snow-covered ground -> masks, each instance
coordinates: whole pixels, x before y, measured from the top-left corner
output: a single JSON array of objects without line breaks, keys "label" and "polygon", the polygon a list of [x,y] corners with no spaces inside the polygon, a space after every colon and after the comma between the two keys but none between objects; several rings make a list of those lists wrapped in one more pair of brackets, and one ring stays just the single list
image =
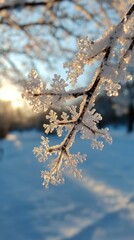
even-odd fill
[{"label": "snow-covered ground", "polygon": [[[39,146],[41,133],[35,131],[19,132],[10,133],[5,140],[0,141],[0,240],[92,240],[134,240],[134,134],[127,135],[124,128],[119,130],[112,130],[113,144],[111,145],[105,144],[104,151],[91,150],[88,141],[84,141],[77,139],[74,150],[75,153],[77,150],[88,154],[87,161],[80,166],[83,170],[83,180],[79,181],[72,178],[66,177],[66,181],[64,185],[56,187],[51,186],[47,191],[42,185],[42,180],[40,177],[40,170],[45,167],[37,161],[33,155],[32,150],[34,146]],[[51,136],[52,141],[56,141],[56,136]]]}]

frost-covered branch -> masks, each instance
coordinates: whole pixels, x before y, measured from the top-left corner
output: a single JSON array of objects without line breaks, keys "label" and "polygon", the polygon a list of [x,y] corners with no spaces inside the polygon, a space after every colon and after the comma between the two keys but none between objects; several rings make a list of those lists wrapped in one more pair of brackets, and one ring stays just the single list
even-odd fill
[{"label": "frost-covered branch", "polygon": [[[72,174],[76,177],[81,177],[81,170],[78,170],[77,166],[79,162],[85,161],[86,156],[79,153],[73,155],[70,151],[75,139],[77,133],[80,132],[82,139],[89,139],[91,143],[92,148],[103,149],[103,141],[100,139],[105,139],[108,143],[112,143],[112,139],[109,134],[108,129],[99,129],[98,125],[102,118],[100,114],[96,112],[95,105],[96,98],[101,91],[102,90],[106,90],[108,96],[118,96],[118,92],[121,88],[119,83],[125,79],[130,80],[131,76],[127,68],[129,66],[133,66],[134,60],[134,6],[133,4],[119,24],[111,29],[98,41],[90,41],[87,37],[81,38],[77,41],[78,49],[75,58],[71,61],[64,64],[64,67],[67,68],[67,80],[62,79],[59,75],[54,75],[50,88],[47,88],[46,83],[41,81],[36,71],[32,70],[29,76],[30,80],[26,84],[25,90],[22,96],[29,101],[35,111],[42,109],[45,111],[50,110],[49,114],[45,118],[49,120],[49,124],[44,124],[45,133],[52,133],[55,129],[60,138],[66,130],[67,133],[59,145],[50,146],[48,138],[42,137],[41,146],[34,148],[34,154],[38,157],[40,162],[45,162],[46,160],[50,160],[50,164],[48,164],[48,170],[42,171],[41,175],[44,179],[43,184],[46,188],[50,183],[54,185],[64,182],[63,172],[67,171],[68,174]],[[83,74],[86,66],[92,65],[96,61],[100,63],[92,80],[86,88],[77,89],[68,91],[69,82],[73,87],[77,83],[79,76]],[[78,107],[74,105],[69,106],[66,102],[72,98],[78,98],[81,97],[81,103],[78,110]],[[60,119],[58,116],[56,110],[64,106],[67,106],[67,112],[62,112]],[[48,158],[52,155],[56,156],[53,158]]]}]

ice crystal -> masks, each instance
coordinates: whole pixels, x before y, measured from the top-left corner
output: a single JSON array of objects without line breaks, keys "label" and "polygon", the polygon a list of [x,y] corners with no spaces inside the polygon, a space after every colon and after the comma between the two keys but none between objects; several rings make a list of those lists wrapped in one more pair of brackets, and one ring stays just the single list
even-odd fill
[{"label": "ice crystal", "polygon": [[62,93],[66,91],[65,89],[68,85],[65,80],[60,77],[60,75],[56,75],[55,73],[53,80],[52,78],[52,85],[51,83],[52,91],[57,94],[58,93]]},{"label": "ice crystal", "polygon": [[[68,85],[66,81],[59,75],[54,75],[51,85],[51,89],[47,89],[46,83],[42,82],[35,70],[32,70],[29,76],[30,80],[26,84],[23,97],[28,100],[33,107],[34,110],[39,111],[39,109],[50,110],[46,117],[49,122],[48,124],[44,124],[45,133],[51,133],[56,130],[58,136],[61,136],[65,128],[66,133],[60,144],[51,146],[50,147],[48,138],[42,137],[41,146],[34,148],[34,153],[38,158],[40,162],[48,161],[48,169],[41,172],[41,176],[43,179],[43,186],[48,187],[50,182],[51,184],[56,185],[64,182],[63,172],[65,171],[75,177],[82,177],[81,170],[78,169],[78,164],[86,160],[86,156],[79,153],[73,154],[70,153],[70,149],[74,143],[76,134],[79,132],[82,139],[87,139],[91,142],[91,147],[101,150],[104,146],[103,139],[109,143],[113,143],[108,128],[100,129],[99,123],[102,119],[101,115],[97,113],[94,107],[97,95],[99,94],[103,86],[109,97],[114,96],[118,96],[118,92],[121,88],[119,82],[127,80],[131,80],[131,75],[127,68],[128,65],[133,66],[134,56],[134,30],[133,26],[134,18],[134,6],[133,4],[121,21],[117,26],[113,27],[106,32],[102,38],[96,41],[91,40],[87,37],[78,39],[77,42],[78,50],[75,57],[72,61],[65,63],[64,66],[67,70],[67,78],[73,86],[76,84],[79,77],[84,71],[85,66],[91,65],[96,61],[100,63],[91,82],[87,86],[86,88],[74,89],[69,91],[65,90]],[[68,99],[81,97],[81,103],[79,108],[71,103],[67,108],[67,112],[64,110],[59,117],[55,109],[63,106]]]},{"label": "ice crystal", "polygon": [[115,85],[112,81],[113,80],[108,80],[105,85],[105,89],[107,92],[107,94],[109,97],[114,96],[118,96],[118,90],[122,89],[121,88],[121,86],[120,85],[116,83]]},{"label": "ice crystal", "polygon": [[69,110],[71,114],[72,119],[77,119],[78,116],[77,107],[76,105],[72,105],[68,107]]}]

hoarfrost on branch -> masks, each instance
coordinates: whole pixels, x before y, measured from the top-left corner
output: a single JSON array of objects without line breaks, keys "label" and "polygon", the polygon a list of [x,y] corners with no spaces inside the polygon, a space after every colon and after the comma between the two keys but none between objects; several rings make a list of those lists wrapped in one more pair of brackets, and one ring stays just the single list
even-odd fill
[{"label": "hoarfrost on branch", "polygon": [[[90,41],[88,37],[78,39],[77,44],[78,50],[74,59],[72,61],[64,63],[64,68],[67,68],[67,80],[62,79],[60,75],[54,75],[51,85],[51,89],[48,89],[45,83],[39,78],[38,73],[33,69],[29,75],[29,80],[26,84],[23,94],[23,98],[27,99],[35,112],[41,110],[46,111],[51,108],[49,114],[45,117],[49,120],[49,124],[44,124],[45,133],[51,133],[56,129],[58,137],[62,136],[63,130],[66,129],[66,135],[59,145],[50,146],[48,138],[42,137],[41,146],[34,148],[34,153],[38,158],[40,162],[50,161],[47,171],[42,171],[41,176],[43,179],[43,186],[48,187],[49,183],[56,185],[64,182],[63,172],[65,171],[69,174],[73,174],[76,177],[81,177],[81,171],[77,167],[78,163],[86,160],[86,155],[81,155],[80,153],[74,154],[70,153],[70,149],[75,139],[77,133],[80,132],[82,139],[89,139],[91,143],[91,147],[102,150],[103,146],[103,139],[112,144],[112,139],[109,134],[108,129],[109,128],[103,129],[98,128],[98,124],[102,119],[101,115],[96,112],[95,105],[96,97],[102,90],[106,91],[108,96],[118,96],[118,92],[121,88],[119,82],[126,80],[131,80],[132,77],[127,69],[128,65],[133,67],[134,59],[134,6],[133,4],[119,24],[113,27],[102,36],[102,38],[96,41]],[[84,88],[76,89],[67,91],[66,89],[70,83],[74,87],[80,75],[84,73],[85,66],[91,66],[95,61],[99,61],[100,64],[96,71],[91,83]],[[68,106],[67,108],[68,112],[64,112],[63,111],[59,119],[56,109],[62,108],[68,100],[78,98],[81,97],[81,103],[79,109],[74,105]],[[52,154],[53,158],[49,158]]]}]

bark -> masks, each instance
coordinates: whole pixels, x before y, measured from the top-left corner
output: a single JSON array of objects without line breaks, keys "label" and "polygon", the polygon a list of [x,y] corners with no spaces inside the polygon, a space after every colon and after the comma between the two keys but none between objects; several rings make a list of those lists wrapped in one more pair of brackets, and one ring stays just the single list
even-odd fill
[{"label": "bark", "polygon": [[129,105],[128,114],[128,131],[129,133],[133,131],[134,115],[134,107],[132,103]]}]

